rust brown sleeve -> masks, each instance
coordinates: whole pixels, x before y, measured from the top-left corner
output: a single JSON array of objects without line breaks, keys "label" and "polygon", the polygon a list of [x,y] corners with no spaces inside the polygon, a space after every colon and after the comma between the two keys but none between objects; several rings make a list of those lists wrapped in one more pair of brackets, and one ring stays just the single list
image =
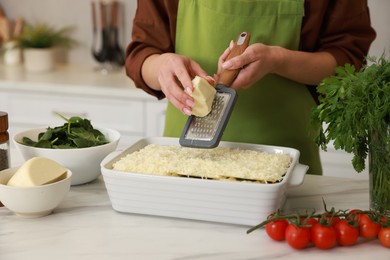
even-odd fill
[{"label": "rust brown sleeve", "polygon": [[367,0],[325,0],[321,1],[315,0],[305,0],[305,18],[304,16],[301,38],[301,50],[310,52],[325,51],[331,53],[335,58],[339,67],[347,63],[354,64],[357,68],[361,67],[372,43],[376,36],[375,30],[371,26],[370,16],[368,7]]},{"label": "rust brown sleeve", "polygon": [[127,75],[132,79],[137,87],[142,89],[148,93],[160,99],[164,98],[166,96],[160,91],[154,90],[147,86],[142,77],[141,71],[144,60],[149,56],[153,54],[158,54],[170,52],[174,52],[174,46],[176,33],[175,32],[178,0],[138,0],[136,13],[133,21],[132,40],[126,49],[126,62],[125,66]]}]

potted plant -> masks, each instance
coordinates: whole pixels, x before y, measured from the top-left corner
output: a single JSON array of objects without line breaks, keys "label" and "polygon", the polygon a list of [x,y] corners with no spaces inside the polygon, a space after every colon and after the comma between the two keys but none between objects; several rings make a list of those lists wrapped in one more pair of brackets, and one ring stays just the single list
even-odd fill
[{"label": "potted plant", "polygon": [[39,23],[34,25],[28,24],[25,25],[20,35],[16,39],[23,51],[24,57],[24,64],[27,71],[50,71],[54,66],[54,47],[62,46],[67,48],[72,46],[75,42],[69,35],[73,28],[71,27],[66,27],[59,29],[50,26],[44,23]]},{"label": "potted plant", "polygon": [[320,130],[316,142],[324,151],[331,140],[335,149],[342,149],[353,154],[352,164],[357,173],[365,169],[367,156],[368,158],[369,172],[370,208],[390,216],[390,62],[383,55],[378,59],[372,57],[367,59],[369,63],[357,72],[351,64],[336,68],[336,75],[324,79],[317,89],[320,95],[320,104],[314,109],[312,114],[314,123],[320,124]]},{"label": "potted plant", "polygon": [[18,37],[22,30],[24,22],[22,18],[18,18],[12,21],[6,17],[2,17],[0,13],[0,52],[3,57],[3,61],[5,65],[17,65],[21,64],[22,60],[22,53],[15,38]]}]

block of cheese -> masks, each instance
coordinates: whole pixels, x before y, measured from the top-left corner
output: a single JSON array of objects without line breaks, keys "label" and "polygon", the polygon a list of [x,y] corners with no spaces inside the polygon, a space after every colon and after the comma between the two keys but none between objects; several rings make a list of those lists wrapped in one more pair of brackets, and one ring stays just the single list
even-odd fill
[{"label": "block of cheese", "polygon": [[43,185],[55,182],[63,179],[66,177],[67,169],[62,166],[58,163],[53,160],[47,158],[41,157],[34,157],[23,164],[16,172],[11,178],[8,182],[7,185],[11,186],[26,187]]},{"label": "block of cheese", "polygon": [[192,96],[194,99],[195,103],[192,109],[192,114],[199,117],[203,117],[209,114],[211,110],[213,101],[216,93],[216,89],[211,85],[208,82],[208,81],[201,77],[197,76],[192,80],[192,81],[194,88],[193,93],[192,91]]}]

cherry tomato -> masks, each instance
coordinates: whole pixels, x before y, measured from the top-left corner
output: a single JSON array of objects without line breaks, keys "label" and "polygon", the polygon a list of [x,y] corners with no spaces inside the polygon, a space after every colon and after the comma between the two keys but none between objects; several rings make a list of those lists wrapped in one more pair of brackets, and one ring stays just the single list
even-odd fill
[{"label": "cherry tomato", "polygon": [[359,225],[365,224],[367,223],[371,223],[372,221],[369,216],[368,214],[358,214],[360,215],[359,218]]},{"label": "cherry tomato", "polygon": [[356,244],[357,240],[359,236],[359,227],[357,226],[355,227],[350,225],[346,219],[340,219],[335,226],[337,241],[339,245],[344,246],[350,246]]},{"label": "cherry tomato", "polygon": [[360,236],[367,238],[373,238],[377,237],[381,227],[381,224],[372,221],[367,214],[360,214],[359,226]]},{"label": "cherry tomato", "polygon": [[288,225],[288,221],[284,219],[280,219],[282,220],[277,220],[267,223],[265,227],[266,231],[266,232],[270,238],[277,241],[281,241],[285,239],[285,232]]},{"label": "cherry tomato", "polygon": [[304,227],[299,227],[291,223],[286,228],[285,238],[288,244],[295,249],[301,249],[305,248],[309,244],[311,235],[310,232],[310,228]]},{"label": "cherry tomato", "polygon": [[[317,223],[318,223],[318,220],[315,218],[301,218],[301,224],[302,226],[304,222],[305,222],[304,226],[310,229]],[[311,237],[310,240],[311,242]]]},{"label": "cherry tomato", "polygon": [[317,223],[312,227],[311,231],[311,235],[312,241],[317,248],[324,249],[328,249],[333,247],[336,243],[337,237],[335,229],[333,226],[326,226],[319,223]]},{"label": "cherry tomato", "polygon": [[340,220],[341,219],[337,216],[333,216],[332,218],[332,215],[326,212],[322,214],[327,217],[326,218],[326,220],[328,224],[331,220],[332,222],[331,226],[332,225],[334,228],[335,226]]},{"label": "cherry tomato", "polygon": [[318,220],[314,218],[310,218],[309,220],[308,218],[307,224],[311,226],[312,226],[317,223],[318,223]]},{"label": "cherry tomato", "polygon": [[384,216],[380,219],[382,220],[380,220],[382,225],[386,225],[387,226],[385,227],[390,226],[390,217]]},{"label": "cherry tomato", "polygon": [[353,218],[354,221],[359,221],[360,217],[361,214],[357,214],[357,213],[363,211],[359,209],[354,209],[349,211],[349,216],[347,218],[348,220],[352,220],[352,216]]},{"label": "cherry tomato", "polygon": [[386,247],[390,248],[390,227],[382,227],[379,232],[378,237],[379,240],[382,245]]},{"label": "cherry tomato", "polygon": [[301,222],[302,224],[305,220],[306,221],[305,226],[310,227],[311,227],[315,224],[319,222],[318,221],[316,218],[311,218],[307,219],[305,218],[301,218]]},{"label": "cherry tomato", "polygon": [[336,216],[334,216],[331,220],[330,217],[328,221],[332,221],[332,226],[335,227],[340,220],[340,218]]}]

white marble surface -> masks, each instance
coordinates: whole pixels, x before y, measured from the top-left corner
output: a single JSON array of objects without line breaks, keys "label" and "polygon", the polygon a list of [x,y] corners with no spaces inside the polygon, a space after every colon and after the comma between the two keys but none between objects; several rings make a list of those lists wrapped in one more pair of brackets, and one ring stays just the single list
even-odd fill
[{"label": "white marble surface", "polygon": [[[377,260],[390,258],[390,250],[381,246],[377,240],[362,240],[353,247],[337,247],[330,250],[320,250],[313,247],[300,251],[291,248],[284,242],[275,242],[270,240],[263,229],[257,230],[250,234],[245,234],[249,227],[142,215],[118,213],[112,209],[104,184],[104,178],[101,177],[88,185],[74,186],[61,205],[50,215],[42,218],[28,219],[16,216],[6,208],[0,208],[0,260],[71,259],[91,259],[95,260],[106,259],[137,259],[178,260],[191,259],[212,260],[270,259],[367,259],[373,257]],[[291,209],[300,209],[307,208],[322,211],[322,197],[329,206],[333,206],[337,209],[368,208],[368,180],[356,180],[333,177],[320,177],[307,175],[303,185],[288,192],[288,199],[285,206]],[[18,165],[21,161],[13,151],[13,165]]]}]

